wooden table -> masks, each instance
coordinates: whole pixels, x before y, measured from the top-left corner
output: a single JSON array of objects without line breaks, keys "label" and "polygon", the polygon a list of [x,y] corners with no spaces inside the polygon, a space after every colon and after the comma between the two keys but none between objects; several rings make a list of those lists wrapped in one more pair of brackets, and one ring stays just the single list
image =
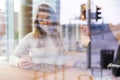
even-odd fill
[{"label": "wooden table", "polygon": [[[58,71],[51,73],[43,73],[38,71],[32,70],[23,70],[10,65],[9,62],[5,61],[0,61],[0,80],[76,80],[80,79],[78,78],[80,74],[90,75],[89,71],[85,70],[86,71],[83,71],[78,68],[72,68],[74,67],[68,68],[63,68],[63,70]],[[87,80],[86,78],[85,80]]]}]

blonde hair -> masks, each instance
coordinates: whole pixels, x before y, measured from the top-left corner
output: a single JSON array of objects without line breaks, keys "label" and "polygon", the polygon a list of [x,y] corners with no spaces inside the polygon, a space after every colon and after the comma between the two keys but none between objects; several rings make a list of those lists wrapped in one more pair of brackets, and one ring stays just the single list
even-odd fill
[{"label": "blonde hair", "polygon": [[45,4],[40,4],[42,5],[38,6],[37,15],[36,13],[35,19],[33,23],[34,28],[33,33],[33,37],[37,38],[40,37],[46,37],[47,35],[47,34],[41,27],[37,27],[41,25],[38,23],[38,18],[37,20],[38,16],[38,13],[41,12],[47,12],[53,14],[54,14],[54,11],[53,10],[49,5]]}]

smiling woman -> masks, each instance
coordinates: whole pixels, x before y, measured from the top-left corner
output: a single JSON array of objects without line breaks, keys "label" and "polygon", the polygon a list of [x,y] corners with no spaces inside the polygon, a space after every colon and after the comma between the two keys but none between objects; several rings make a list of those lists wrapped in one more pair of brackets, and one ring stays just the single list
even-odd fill
[{"label": "smiling woman", "polygon": [[[63,47],[61,35],[59,33],[58,26],[57,22],[55,25],[54,19],[56,18],[55,13],[52,7],[47,4],[40,4],[38,7],[37,11],[33,24],[34,24],[33,27],[34,27],[33,31],[27,34],[18,45],[11,56],[9,62],[10,60],[11,65],[13,65],[20,68],[21,69],[33,69],[43,71],[45,70],[50,71],[48,70],[52,71],[53,70],[54,72],[55,68],[54,67],[60,63],[58,63],[58,62],[60,55],[61,55],[65,54],[63,52],[64,47]],[[48,68],[48,64],[49,66],[51,68]],[[61,66],[63,63],[60,64]]]}]

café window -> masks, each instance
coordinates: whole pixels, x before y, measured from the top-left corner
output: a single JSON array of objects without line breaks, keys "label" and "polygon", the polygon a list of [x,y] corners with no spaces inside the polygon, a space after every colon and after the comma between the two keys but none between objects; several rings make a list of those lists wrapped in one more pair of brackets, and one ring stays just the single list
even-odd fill
[{"label": "caf\u00e9 window", "polygon": [[[61,32],[64,39],[65,45],[66,45],[65,48],[66,51],[76,51],[77,47],[80,47],[80,42],[79,40],[81,39],[80,34],[80,27],[78,27],[82,24],[79,24],[79,21],[83,22],[80,19],[81,9],[82,11],[81,5],[84,3],[84,4],[87,2],[78,3],[77,4],[77,0],[73,3],[75,4],[73,6],[72,2],[68,5],[66,1],[63,0],[44,0],[45,1],[48,3],[46,4],[50,4],[57,14],[58,20],[58,21],[60,25],[59,27]],[[0,59],[3,60],[8,60],[10,55],[15,48],[18,43],[18,27],[19,17],[18,17],[20,13],[19,9],[20,5],[20,0],[3,0],[3,1],[1,0],[0,3],[4,4],[0,6]],[[32,10],[32,16],[30,17],[33,17],[35,13],[35,8],[36,10],[37,5],[41,4],[43,0],[39,0],[33,0],[31,5],[33,9]],[[24,1],[24,0],[23,0],[22,4],[26,3]],[[83,46],[82,48],[84,50],[85,50]],[[75,10],[73,10],[74,7]],[[75,5],[76,3],[76,7]],[[69,9],[70,7],[71,9]]]},{"label": "caf\u00e9 window", "polygon": [[[11,54],[13,50],[18,42],[18,10],[14,9],[19,6],[17,4],[16,2],[18,1],[12,0],[0,0],[1,5],[0,6],[0,60],[8,60],[9,58],[10,52]],[[16,5],[13,4],[15,3]]]}]

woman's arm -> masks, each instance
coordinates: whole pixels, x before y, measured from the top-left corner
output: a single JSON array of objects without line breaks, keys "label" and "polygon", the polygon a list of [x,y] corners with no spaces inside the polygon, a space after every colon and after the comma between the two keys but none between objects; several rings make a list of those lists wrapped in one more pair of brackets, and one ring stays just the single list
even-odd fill
[{"label": "woman's arm", "polygon": [[19,57],[15,56],[16,55],[11,55],[9,59],[9,63],[14,66],[18,67],[18,65]]},{"label": "woman's arm", "polygon": [[18,67],[18,63],[19,64],[18,62],[20,61],[22,55],[28,55],[29,54],[29,50],[31,41],[30,36],[32,35],[29,34],[27,35],[23,38],[23,39],[17,46],[13,52],[10,56],[9,60],[10,64]]}]

